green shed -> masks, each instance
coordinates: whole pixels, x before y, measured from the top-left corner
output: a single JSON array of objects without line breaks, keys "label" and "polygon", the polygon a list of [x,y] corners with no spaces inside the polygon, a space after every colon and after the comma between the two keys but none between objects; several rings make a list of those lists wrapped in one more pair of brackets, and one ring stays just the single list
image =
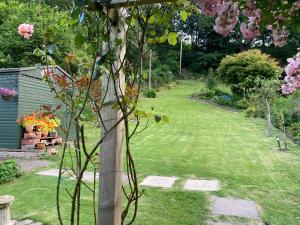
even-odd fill
[{"label": "green shed", "polygon": [[[41,69],[33,67],[29,67],[27,68],[16,68],[0,69],[0,87],[5,88],[13,89],[17,91],[18,95],[9,101],[5,101],[0,96],[0,149],[20,149],[23,136],[23,130],[16,122],[21,116],[40,110],[42,105],[46,104],[50,104],[53,106],[57,106],[62,104],[55,96],[54,92],[51,92],[48,84],[41,79]],[[65,74],[69,76],[64,70],[57,66],[53,68],[57,74]]]}]

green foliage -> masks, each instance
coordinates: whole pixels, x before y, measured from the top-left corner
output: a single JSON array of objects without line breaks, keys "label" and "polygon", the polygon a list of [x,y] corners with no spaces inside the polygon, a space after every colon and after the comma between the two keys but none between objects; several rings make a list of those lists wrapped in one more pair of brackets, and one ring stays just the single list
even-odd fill
[{"label": "green foliage", "polygon": [[210,70],[209,75],[208,73],[208,77],[206,81],[206,87],[210,90],[212,90],[216,88],[217,87],[217,83],[215,79],[214,78],[214,74],[213,70]]},{"label": "green foliage", "polygon": [[222,60],[220,65],[217,71],[220,78],[227,84],[231,85],[232,92],[237,96],[243,97],[248,96],[255,87],[260,86],[260,81],[267,79],[272,79],[277,78],[281,75],[282,69],[279,67],[277,62],[268,55],[263,53],[259,50],[250,50],[235,55],[227,56]]},{"label": "green foliage", "polygon": [[[58,11],[46,5],[34,3],[22,3],[21,1],[11,0],[11,1],[0,2],[0,34],[1,32],[0,41],[0,67],[12,67],[31,66],[41,62],[41,58],[38,56],[33,54],[33,51],[37,48],[43,49],[43,42],[45,36],[48,46],[52,45],[52,49],[48,49],[50,54],[55,51],[55,56],[52,57],[57,63],[61,65],[66,54],[73,49],[73,39],[71,30],[68,23],[68,17],[66,12]],[[18,34],[18,26],[23,23],[29,23],[34,25],[35,30],[34,34],[30,40],[26,40]]]},{"label": "green foliage", "polygon": [[161,86],[170,82],[174,80],[175,77],[171,69],[168,65],[158,65],[152,72],[152,81],[154,86],[157,87]]},{"label": "green foliage", "polygon": [[275,126],[280,128],[287,127],[290,123],[292,119],[293,111],[294,107],[294,103],[292,102],[290,98],[280,97],[275,100],[272,107],[272,118],[275,125]]},{"label": "green foliage", "polygon": [[157,93],[156,90],[151,88],[152,89],[146,89],[144,92],[144,96],[148,97],[149,98],[156,98]]},{"label": "green foliage", "polygon": [[294,123],[289,126],[288,131],[293,137],[295,140],[299,142],[300,140],[300,122],[296,122],[298,123]]},{"label": "green foliage", "polygon": [[221,61],[224,56],[224,53],[218,52],[216,51],[208,53],[192,50],[184,55],[183,64],[187,67],[188,67],[191,72],[200,73],[208,73],[206,72],[210,70],[208,69],[216,69],[219,65]]},{"label": "green foliage", "polygon": [[17,164],[16,161],[11,160],[7,160],[0,164],[0,184],[8,183],[14,180],[14,179],[19,177],[23,174],[20,168]]}]

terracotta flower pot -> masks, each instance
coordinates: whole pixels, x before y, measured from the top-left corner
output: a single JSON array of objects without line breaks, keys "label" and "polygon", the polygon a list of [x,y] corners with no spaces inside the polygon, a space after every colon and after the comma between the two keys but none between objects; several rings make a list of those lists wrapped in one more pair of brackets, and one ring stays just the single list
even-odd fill
[{"label": "terracotta flower pot", "polygon": [[42,137],[48,137],[48,133],[49,134],[47,131],[46,133],[42,133]]},{"label": "terracotta flower pot", "polygon": [[36,144],[38,149],[40,150],[44,150],[46,146],[46,144],[41,142],[40,142]]},{"label": "terracotta flower pot", "polygon": [[42,136],[42,132],[36,132],[36,134],[37,138],[41,138]]},{"label": "terracotta flower pot", "polygon": [[49,132],[49,137],[57,137],[57,132],[56,131],[53,131]]},{"label": "terracotta flower pot", "polygon": [[33,131],[34,127],[33,125],[27,125],[26,124],[25,129],[27,133],[31,133]]}]

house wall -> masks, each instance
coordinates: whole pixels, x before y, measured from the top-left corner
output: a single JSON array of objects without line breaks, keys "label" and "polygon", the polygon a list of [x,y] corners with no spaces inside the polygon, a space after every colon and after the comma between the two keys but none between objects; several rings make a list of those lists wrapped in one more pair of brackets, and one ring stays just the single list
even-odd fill
[{"label": "house wall", "polygon": [[[18,125],[15,123],[18,118],[18,96],[17,96],[8,101],[3,100],[0,96],[0,148],[18,148],[19,144],[18,139],[19,141],[20,131]],[[18,92],[18,73],[0,73],[0,87],[14,89]]]}]

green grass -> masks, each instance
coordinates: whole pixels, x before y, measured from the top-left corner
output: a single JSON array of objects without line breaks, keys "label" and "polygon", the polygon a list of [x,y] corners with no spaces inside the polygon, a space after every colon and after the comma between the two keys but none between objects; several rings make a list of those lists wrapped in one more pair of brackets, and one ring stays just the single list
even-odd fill
[{"label": "green grass", "polygon": [[[209,207],[209,195],[205,193],[187,192],[182,191],[182,186],[186,178],[218,178],[222,184],[222,190],[214,194],[221,196],[229,196],[254,200],[261,206],[262,220],[272,225],[300,225],[300,147],[290,143],[290,152],[280,152],[276,150],[276,140],[265,136],[264,121],[260,119],[253,119],[245,118],[244,114],[228,111],[190,99],[189,95],[198,91],[203,87],[203,83],[192,81],[183,81],[176,89],[160,91],[157,99],[142,99],[141,108],[149,109],[153,106],[155,111],[170,115],[171,123],[151,124],[149,128],[141,134],[136,136],[133,143],[134,155],[140,180],[149,175],[155,175],[176,176],[180,178],[173,189],[165,190],[154,188],[147,188],[145,193],[140,202],[140,209],[136,225],[204,225],[207,219],[228,219],[223,217],[219,218],[210,218]],[[0,186],[0,194],[9,193],[17,196],[13,209],[13,216],[17,218],[32,218],[48,224],[57,224],[55,216],[55,191],[56,179],[29,174],[21,178],[14,183]],[[89,212],[91,204],[91,198],[85,190],[83,197],[83,210]],[[83,217],[82,224],[92,224],[87,212]],[[65,196],[62,207],[66,210],[69,206],[69,200]],[[91,128],[89,135],[90,139],[99,134]],[[63,183],[68,187],[72,185],[72,181],[67,181]]]}]

